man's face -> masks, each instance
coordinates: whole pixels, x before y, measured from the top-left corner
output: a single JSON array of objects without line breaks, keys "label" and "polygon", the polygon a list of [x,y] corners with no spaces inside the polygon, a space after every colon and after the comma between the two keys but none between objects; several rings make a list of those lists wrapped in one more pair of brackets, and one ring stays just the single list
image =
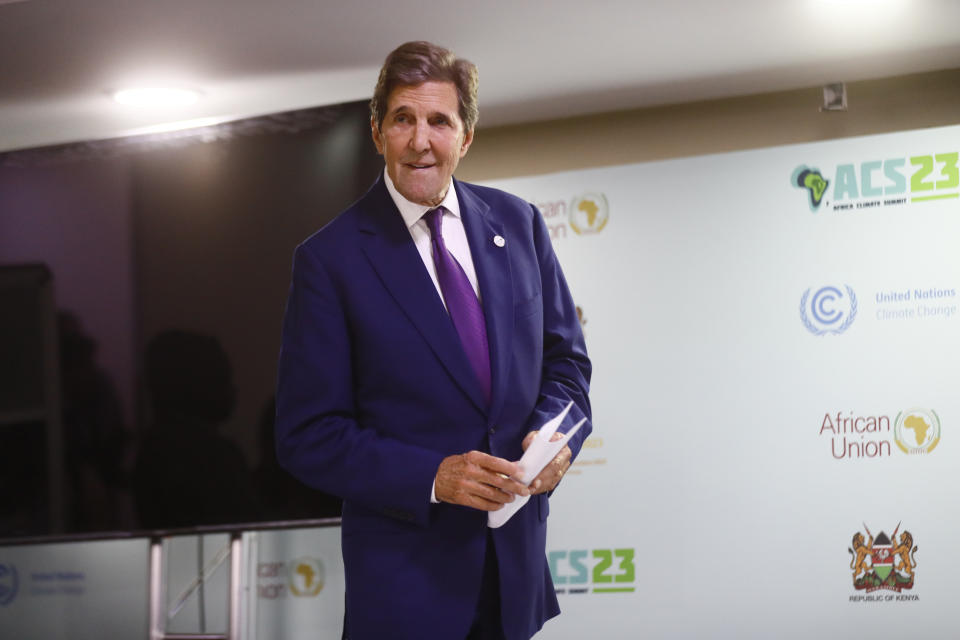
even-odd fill
[{"label": "man's face", "polygon": [[386,115],[379,130],[375,121],[371,121],[373,139],[379,153],[384,156],[388,174],[399,192],[411,202],[434,207],[441,202],[450,184],[450,179],[460,160],[466,153],[473,139],[473,131],[464,131],[464,126],[459,116],[457,91],[454,83],[429,81],[418,85],[397,87],[388,95]]}]

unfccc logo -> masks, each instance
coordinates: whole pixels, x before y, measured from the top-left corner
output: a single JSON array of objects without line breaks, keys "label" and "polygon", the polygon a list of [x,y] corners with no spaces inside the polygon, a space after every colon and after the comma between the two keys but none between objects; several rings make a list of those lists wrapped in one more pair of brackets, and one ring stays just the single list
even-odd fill
[{"label": "unfccc logo", "polygon": [[828,333],[841,334],[853,323],[857,313],[857,300],[854,290],[847,284],[844,288],[828,285],[818,289],[811,295],[812,288],[808,288],[803,294],[800,303],[800,314],[804,325],[812,334],[820,336]]},{"label": "unfccc logo", "polygon": [[6,606],[16,597],[18,589],[18,575],[15,565],[0,563],[0,606]]}]

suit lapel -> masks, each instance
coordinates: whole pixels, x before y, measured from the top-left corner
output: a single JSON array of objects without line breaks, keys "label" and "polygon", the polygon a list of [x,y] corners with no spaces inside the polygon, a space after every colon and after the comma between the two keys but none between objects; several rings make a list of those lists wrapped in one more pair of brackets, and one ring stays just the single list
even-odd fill
[{"label": "suit lapel", "polygon": [[[491,422],[496,420],[502,408],[506,389],[514,319],[513,285],[508,250],[509,245],[499,246],[493,241],[495,237],[504,237],[502,225],[497,221],[488,204],[475,195],[468,187],[454,180],[461,209],[461,214],[479,284],[482,299],[490,351],[492,394],[489,415]],[[510,238],[505,238],[506,243],[510,243]]]},{"label": "suit lapel", "polygon": [[486,402],[452,322],[413,242],[400,214],[388,193],[381,178],[358,204],[363,212],[359,226],[363,241],[361,245],[366,256],[390,294],[422,336],[450,375],[480,410],[486,413]]}]

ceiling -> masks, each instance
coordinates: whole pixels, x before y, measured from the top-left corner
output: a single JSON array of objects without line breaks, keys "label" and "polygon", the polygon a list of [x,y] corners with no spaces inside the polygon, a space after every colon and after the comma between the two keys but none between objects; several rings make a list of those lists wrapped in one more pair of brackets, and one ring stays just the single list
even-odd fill
[{"label": "ceiling", "polygon": [[[604,0],[449,0],[433,3],[407,0],[0,0],[0,151],[77,141],[108,138],[193,122],[201,124],[369,98],[380,63],[391,48],[410,39],[428,39],[449,47],[480,66],[481,127],[661,104],[669,104],[960,67],[960,3],[956,0]],[[200,88],[204,97],[193,106],[164,110],[135,109],[111,102],[110,92],[121,87],[168,84]]]}]

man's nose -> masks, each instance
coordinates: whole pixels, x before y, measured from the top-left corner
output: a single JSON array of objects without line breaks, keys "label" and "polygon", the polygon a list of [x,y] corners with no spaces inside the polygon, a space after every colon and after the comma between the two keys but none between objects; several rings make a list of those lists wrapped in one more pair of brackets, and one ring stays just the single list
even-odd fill
[{"label": "man's nose", "polygon": [[419,153],[429,150],[430,145],[429,128],[426,124],[418,123],[413,128],[410,145],[413,150]]}]

